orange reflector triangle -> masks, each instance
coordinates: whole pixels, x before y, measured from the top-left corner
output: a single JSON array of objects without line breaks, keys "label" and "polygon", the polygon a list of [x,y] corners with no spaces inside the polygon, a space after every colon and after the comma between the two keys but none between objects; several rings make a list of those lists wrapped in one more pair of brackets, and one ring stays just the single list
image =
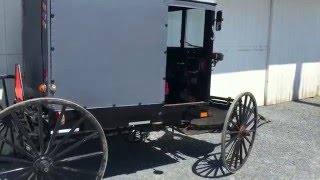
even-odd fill
[{"label": "orange reflector triangle", "polygon": [[20,65],[16,64],[15,67],[15,93],[16,101],[19,102],[23,101],[24,99],[23,91],[23,87],[21,73]]}]

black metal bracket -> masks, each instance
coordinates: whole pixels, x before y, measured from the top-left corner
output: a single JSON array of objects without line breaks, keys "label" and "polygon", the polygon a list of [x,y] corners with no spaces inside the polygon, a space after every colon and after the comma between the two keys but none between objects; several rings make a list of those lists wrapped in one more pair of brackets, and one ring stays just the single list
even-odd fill
[{"label": "black metal bracket", "polygon": [[[4,94],[5,99],[6,107],[9,107],[9,100],[7,88],[6,83],[6,79],[13,79],[16,77],[13,75],[0,75],[0,79],[2,82],[2,83]],[[2,109],[3,109],[2,105],[1,108]]]}]

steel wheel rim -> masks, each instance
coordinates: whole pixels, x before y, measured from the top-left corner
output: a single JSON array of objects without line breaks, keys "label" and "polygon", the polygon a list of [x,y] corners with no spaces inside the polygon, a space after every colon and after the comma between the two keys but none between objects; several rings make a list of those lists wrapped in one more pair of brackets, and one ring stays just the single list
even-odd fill
[{"label": "steel wheel rim", "polygon": [[[90,173],[94,173],[91,179],[102,179],[107,165],[108,149],[107,142],[103,130],[101,126],[92,114],[80,106],[69,101],[53,98],[38,98],[16,104],[7,108],[0,112],[0,121],[6,117],[11,116],[16,128],[24,137],[25,141],[30,147],[30,149],[16,145],[0,136],[0,142],[4,141],[10,146],[20,153],[20,157],[12,157],[0,156],[0,162],[7,162],[11,160],[17,161],[20,163],[25,164],[22,168],[14,169],[14,171],[24,171],[15,179],[32,179],[37,175],[38,179],[52,179],[50,176],[51,171],[55,174],[56,169],[66,172],[78,170],[76,172],[85,173],[89,173],[89,171],[78,169],[61,167],[61,164],[66,163],[72,163],[79,160],[87,160],[91,158],[101,157],[100,166]],[[60,115],[66,113],[66,109],[71,109],[79,113],[83,116],[74,124],[73,124],[70,131],[64,136],[59,139],[59,131],[62,125],[59,123],[55,123],[54,128],[52,129],[49,141],[45,142],[43,131],[37,131],[39,145],[35,146],[30,134],[26,133],[24,126],[21,126],[21,123],[17,121],[19,117],[17,119],[17,111],[37,104],[38,126],[43,128],[43,105],[59,106],[61,111],[56,122],[61,122],[64,116]],[[84,145],[92,140],[97,137],[99,142],[101,151],[94,153],[84,155],[84,154],[75,156],[69,155],[81,146]],[[83,122],[89,123],[95,130],[87,133],[91,135],[86,135],[79,141],[75,141],[70,147],[64,147],[65,143],[70,143],[70,139],[75,135],[75,131]],[[0,171],[0,178],[11,173],[10,170]]]},{"label": "steel wheel rim", "polygon": [[[254,97],[251,93],[246,92],[241,94],[235,99],[230,108],[227,114],[225,122],[223,127],[222,138],[222,144],[221,148],[222,152],[222,161],[226,169],[230,172],[234,173],[242,168],[242,167],[248,159],[252,149],[254,142],[256,134],[258,121],[258,117],[257,106],[256,101]],[[242,109],[242,111],[239,110]]]}]

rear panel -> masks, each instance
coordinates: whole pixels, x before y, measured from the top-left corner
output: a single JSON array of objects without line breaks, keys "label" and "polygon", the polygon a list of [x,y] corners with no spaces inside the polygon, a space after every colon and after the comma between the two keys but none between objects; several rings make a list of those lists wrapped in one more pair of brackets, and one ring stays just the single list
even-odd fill
[{"label": "rear panel", "polygon": [[[47,13],[47,11],[43,11],[41,4],[47,2],[44,0],[34,0],[30,1],[23,1],[23,31],[22,35],[23,43],[23,60],[22,64],[23,78],[25,93],[26,98],[38,97],[42,95],[38,91],[38,87],[43,81],[43,69],[44,65],[47,61],[46,52],[43,47],[47,47],[47,43],[46,39],[47,35],[47,30],[42,28],[42,19],[41,14]],[[43,19],[45,24],[47,19]]]},{"label": "rear panel", "polygon": [[166,43],[167,31],[166,27],[167,21],[168,8],[162,0],[51,0],[51,13],[55,15],[51,20],[51,48],[55,50],[52,53],[52,78],[57,86],[57,90],[55,97],[64,98],[78,103],[89,108],[116,106],[128,106],[142,104],[158,104],[163,102],[165,97],[164,92],[164,81],[166,66]]}]

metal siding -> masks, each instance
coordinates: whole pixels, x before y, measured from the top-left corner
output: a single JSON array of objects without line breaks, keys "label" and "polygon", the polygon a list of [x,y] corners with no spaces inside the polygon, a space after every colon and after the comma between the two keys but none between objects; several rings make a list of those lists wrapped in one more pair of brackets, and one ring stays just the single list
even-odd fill
[{"label": "metal siding", "polygon": [[[22,24],[21,5],[22,0],[0,0],[0,74],[13,73],[15,63],[21,63],[22,60],[21,35]],[[13,101],[13,82],[8,80],[7,86],[9,91],[8,92],[11,104]],[[0,88],[0,104],[3,104],[3,89],[1,83]]]},{"label": "metal siding", "polygon": [[[6,74],[7,72],[7,62],[6,55],[5,38],[5,18],[4,0],[0,0],[0,75],[2,74]],[[0,104],[4,104],[3,90],[2,83],[0,83]]]},{"label": "metal siding", "polygon": [[22,53],[22,4],[22,0],[4,0],[5,15],[6,29],[6,35],[7,39],[6,44],[7,54],[14,55],[21,55]]},{"label": "metal siding", "polygon": [[167,22],[167,8],[163,1],[155,0],[70,0],[66,1],[62,0],[52,0],[52,12],[56,15],[52,20],[52,45],[55,49],[52,54],[53,78],[56,81],[57,89],[56,97],[64,98],[88,107],[103,107],[115,105],[119,106],[162,103],[164,100],[164,81],[166,66],[166,42],[167,30],[165,26]]},{"label": "metal siding", "polygon": [[[5,37],[6,39],[5,34],[6,34],[5,31],[5,15],[4,0],[0,0],[0,55],[5,55],[6,53],[6,44]],[[5,65],[6,64],[1,64],[0,67]]]},{"label": "metal siding", "polygon": [[313,97],[320,94],[320,27],[320,13],[319,9],[320,5],[320,0],[308,0],[304,1],[298,0],[274,0],[273,19],[270,50],[269,75],[267,104],[272,104],[304,98]]},{"label": "metal siding", "polygon": [[224,19],[222,31],[215,33],[216,37],[214,50],[225,54],[224,62],[220,62],[214,70],[211,83],[211,94],[216,96],[229,97],[235,97],[240,93],[246,91],[252,92],[255,96],[259,105],[264,105],[265,72],[267,55],[268,39],[268,32],[271,0],[245,0],[241,1],[227,0],[217,0],[218,5],[217,8],[224,11]]}]

